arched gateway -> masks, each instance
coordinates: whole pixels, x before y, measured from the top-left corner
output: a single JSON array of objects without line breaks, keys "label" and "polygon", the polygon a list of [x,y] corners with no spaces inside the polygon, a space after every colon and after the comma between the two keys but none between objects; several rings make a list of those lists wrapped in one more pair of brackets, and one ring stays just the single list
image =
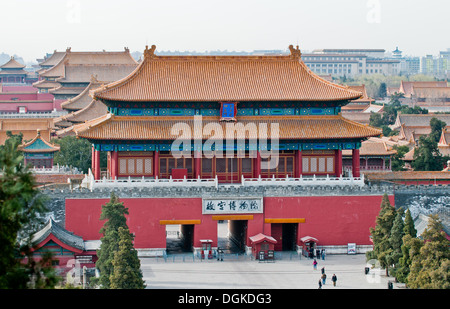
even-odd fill
[{"label": "arched gateway", "polygon": [[[183,178],[185,182],[215,180],[219,186],[231,184],[242,186],[246,183],[263,186],[287,179],[302,181],[332,178],[336,184],[343,179],[342,150],[352,150],[353,177],[359,177],[359,149],[363,139],[381,134],[380,130],[344,119],[340,113],[342,106],[360,97],[363,93],[327,81],[312,73],[302,61],[300,50],[290,45],[290,54],[278,56],[158,56],[154,46],[145,49],[143,61],[130,75],[118,81],[102,86],[91,92],[92,97],[108,106],[108,114],[76,126],[72,129],[78,137],[88,139],[92,144],[92,173],[97,181],[103,176],[100,171],[100,152],[108,152],[107,171],[104,182],[134,178],[163,181],[168,178],[167,187]],[[162,248],[161,236],[162,226],[171,222],[193,225],[193,248],[200,248],[200,239],[211,239],[213,246],[217,246],[217,220],[246,221],[244,243],[250,247],[249,237],[261,233],[277,239],[276,250],[295,247],[304,233],[300,225],[308,225],[312,212],[327,211],[326,215],[341,214],[339,209],[319,210],[322,204],[327,208],[336,204],[337,198],[326,205],[323,199],[313,208],[311,200],[304,197],[229,196],[207,196],[200,190],[198,196],[188,199],[171,197],[129,200],[130,222],[136,230],[135,245],[139,248]],[[364,228],[374,222],[372,209],[369,218],[364,218]],[[364,231],[364,244],[368,244],[368,231]],[[350,206],[344,212],[359,211]],[[333,239],[330,244],[347,241]],[[67,207],[83,207],[74,205],[69,201]],[[289,241],[280,241],[288,235]]]}]

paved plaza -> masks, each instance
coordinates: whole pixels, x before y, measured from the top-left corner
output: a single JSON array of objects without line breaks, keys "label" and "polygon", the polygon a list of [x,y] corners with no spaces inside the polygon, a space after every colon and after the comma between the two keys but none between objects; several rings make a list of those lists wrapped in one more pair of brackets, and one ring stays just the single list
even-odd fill
[{"label": "paved plaza", "polygon": [[[304,257],[300,257],[294,253],[285,253],[273,262],[259,262],[248,257],[230,255],[225,257],[224,261],[217,261],[217,259],[201,260],[188,255],[171,255],[167,258],[141,258],[141,266],[148,289],[318,289],[318,283],[321,276],[321,268],[325,266],[325,272],[327,276],[326,282],[321,289],[388,289],[388,282],[394,278],[385,276],[385,270],[374,268],[370,269],[369,274],[365,275],[365,269],[367,265],[364,254],[352,255],[328,255],[325,260],[319,260],[317,270],[313,269],[312,260]],[[331,278],[334,273],[338,278],[336,287],[332,286]],[[393,283],[393,289],[402,288],[404,285]]]},{"label": "paved plaza", "polygon": [[[232,253],[237,251],[233,243],[228,239],[227,222],[220,222],[218,226],[218,239],[219,245],[225,252],[223,261],[219,261],[215,258],[202,260],[190,253],[183,253],[179,239],[179,226],[167,226],[167,246],[169,253],[166,257],[155,257],[141,258],[141,267],[148,289],[318,289],[318,283],[322,275],[321,270],[325,266],[326,282],[321,289],[388,289],[388,281],[393,281],[393,277],[385,277],[385,269],[373,268],[367,264],[365,254],[349,255],[327,255],[325,260],[318,260],[318,265],[315,271],[313,267],[313,260],[300,255],[295,252],[275,252],[275,262],[260,262],[248,255]],[[338,278],[336,287],[332,286],[331,278],[334,273]],[[394,283],[393,288],[404,288],[403,284]],[[369,274],[365,274],[365,267],[371,267]]]}]

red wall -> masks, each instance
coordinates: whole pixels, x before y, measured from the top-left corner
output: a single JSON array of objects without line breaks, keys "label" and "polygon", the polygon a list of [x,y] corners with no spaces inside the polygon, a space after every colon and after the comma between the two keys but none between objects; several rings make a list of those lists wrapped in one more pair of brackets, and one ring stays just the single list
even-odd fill
[{"label": "red wall", "polygon": [[[369,237],[370,233],[369,228],[374,226],[376,217],[379,213],[382,196],[337,196],[305,197],[264,197],[264,214],[254,214],[254,219],[248,221],[247,232],[247,245],[249,245],[248,237],[261,233],[271,235],[272,224],[263,222],[265,218],[277,219],[284,218],[305,218],[306,222],[299,224],[298,233],[298,239],[305,236],[313,236],[319,240],[319,245],[345,245],[349,243],[355,243],[359,245],[370,245]],[[200,239],[213,239],[213,246],[217,246],[217,221],[212,220],[211,215],[202,215],[202,198],[125,198],[120,199],[129,210],[128,223],[131,232],[135,233],[135,248],[166,248],[165,226],[160,224],[160,220],[201,220],[201,224],[194,225],[194,247],[201,247]],[[101,207],[110,199],[66,199],[66,229],[88,240],[101,239],[99,231],[104,223],[100,221]],[[394,197],[390,196],[391,204],[394,205]]]}]

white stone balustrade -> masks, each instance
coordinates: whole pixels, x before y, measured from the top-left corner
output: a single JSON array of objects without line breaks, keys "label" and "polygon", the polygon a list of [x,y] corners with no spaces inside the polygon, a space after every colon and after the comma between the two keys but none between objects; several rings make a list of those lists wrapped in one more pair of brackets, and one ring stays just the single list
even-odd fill
[{"label": "white stone balustrade", "polygon": [[[218,187],[219,183],[217,177],[213,179],[171,179],[145,178],[132,178],[108,179],[104,178],[96,181],[90,169],[89,172],[83,180],[81,186],[90,189],[91,191],[95,188],[112,188],[141,187]],[[360,186],[364,186],[364,174],[359,177],[353,177],[350,173],[350,177],[337,177],[331,176],[321,177],[311,176],[313,177],[285,178],[246,178],[242,177],[241,182],[223,185],[244,186],[248,187],[251,186]]]}]

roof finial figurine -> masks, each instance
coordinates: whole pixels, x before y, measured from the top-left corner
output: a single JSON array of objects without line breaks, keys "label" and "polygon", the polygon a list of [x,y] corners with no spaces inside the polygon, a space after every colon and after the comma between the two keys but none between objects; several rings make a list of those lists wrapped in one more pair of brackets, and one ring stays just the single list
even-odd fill
[{"label": "roof finial figurine", "polygon": [[154,51],[155,53],[156,46],[154,45],[153,44],[149,50],[148,45],[146,45],[146,48],[144,52],[144,56],[147,56],[152,57],[155,55]]},{"label": "roof finial figurine", "polygon": [[289,45],[289,49],[291,53],[291,56],[297,59],[300,59],[301,57],[301,52],[298,45],[297,45],[295,49],[293,45]]}]

